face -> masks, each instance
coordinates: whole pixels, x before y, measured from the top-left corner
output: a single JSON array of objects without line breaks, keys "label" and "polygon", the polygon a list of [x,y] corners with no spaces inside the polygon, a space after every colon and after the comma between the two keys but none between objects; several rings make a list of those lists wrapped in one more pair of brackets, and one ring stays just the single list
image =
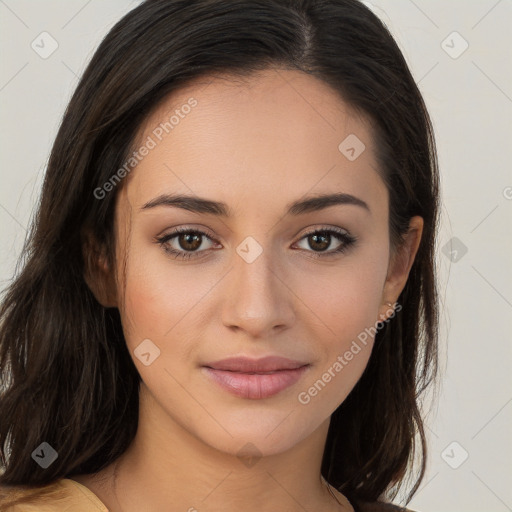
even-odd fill
[{"label": "face", "polygon": [[[388,192],[378,173],[371,130],[365,119],[357,116],[327,85],[298,71],[268,70],[243,81],[219,80],[197,82],[176,93],[158,108],[142,127],[138,140],[138,164],[122,185],[116,204],[117,256],[117,298],[127,345],[143,381],[143,387],[172,424],[178,425],[203,442],[227,453],[235,453],[250,442],[265,456],[289,449],[326,425],[332,412],[343,402],[360,377],[371,354],[375,324],[393,311],[384,303],[399,296],[387,279],[391,258],[388,224]],[[338,194],[329,201],[309,201],[320,196]]]}]

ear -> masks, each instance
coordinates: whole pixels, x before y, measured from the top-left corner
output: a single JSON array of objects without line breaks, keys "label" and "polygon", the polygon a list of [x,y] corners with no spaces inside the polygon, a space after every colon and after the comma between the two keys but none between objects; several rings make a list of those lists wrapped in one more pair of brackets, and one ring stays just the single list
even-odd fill
[{"label": "ear", "polygon": [[110,266],[106,248],[99,245],[94,236],[88,231],[82,235],[82,246],[84,265],[84,279],[89,288],[99,303],[106,308],[117,307],[117,299],[115,273]]},{"label": "ear", "polygon": [[408,231],[403,237],[403,241],[399,247],[397,247],[389,263],[387,275],[383,290],[382,299],[382,304],[379,311],[381,320],[389,317],[394,308],[390,308],[388,303],[395,304],[406,284],[408,277],[419,247],[423,230],[423,218],[419,216],[411,217],[409,225]]}]

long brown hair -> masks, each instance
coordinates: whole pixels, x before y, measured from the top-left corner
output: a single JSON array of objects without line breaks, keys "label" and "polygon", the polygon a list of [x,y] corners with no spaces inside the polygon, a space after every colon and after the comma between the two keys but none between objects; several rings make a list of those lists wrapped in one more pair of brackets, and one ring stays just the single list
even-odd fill
[{"label": "long brown hair", "polygon": [[[419,407],[421,395],[436,375],[438,312],[434,254],[438,215],[438,166],[432,125],[424,102],[399,48],[384,24],[358,0],[146,0],[120,20],[105,37],[84,73],[67,108],[51,152],[40,201],[22,255],[21,270],[3,294],[0,315],[0,462],[3,467],[0,484],[40,486],[74,474],[94,473],[115,461],[127,448],[137,431],[139,376],[125,344],[118,309],[101,307],[84,281],[83,232],[88,228],[113,257],[115,190],[99,201],[93,191],[104,184],[131,154],[136,135],[149,112],[174,91],[197,77],[223,73],[245,75],[274,66],[303,71],[331,86],[350,105],[371,120],[375,133],[379,170],[389,190],[389,228],[392,247],[398,247],[412,215],[424,218],[423,237],[405,287],[398,300],[403,309],[377,333],[371,358],[356,387],[332,415],[321,470],[326,480],[353,501],[374,501],[399,488],[415,455],[420,462],[409,497],[415,492],[424,474],[426,450],[423,423]],[[42,441],[57,449],[58,459],[44,470],[30,456]]]}]

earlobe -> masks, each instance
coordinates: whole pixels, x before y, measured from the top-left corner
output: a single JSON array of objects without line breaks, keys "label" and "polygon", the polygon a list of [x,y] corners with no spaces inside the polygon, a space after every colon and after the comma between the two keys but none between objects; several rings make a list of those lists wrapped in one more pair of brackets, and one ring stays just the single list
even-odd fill
[{"label": "earlobe", "polygon": [[83,249],[84,271],[84,280],[98,302],[105,308],[117,307],[116,288],[114,273],[110,267],[105,248],[99,246],[90,234],[84,235]]},{"label": "earlobe", "polygon": [[390,261],[382,298],[382,309],[390,310],[386,303],[395,303],[404,288],[406,283],[420,245],[423,229],[423,218],[419,216],[411,217],[408,231],[403,238],[403,243],[397,248]]}]

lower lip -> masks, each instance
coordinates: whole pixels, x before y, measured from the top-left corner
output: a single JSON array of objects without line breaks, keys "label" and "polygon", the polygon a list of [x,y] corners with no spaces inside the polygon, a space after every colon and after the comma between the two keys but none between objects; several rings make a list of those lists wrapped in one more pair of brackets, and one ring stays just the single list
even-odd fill
[{"label": "lower lip", "polygon": [[261,399],[268,398],[295,384],[300,379],[307,369],[308,365],[296,369],[275,371],[275,373],[261,374],[255,374],[241,373],[223,370],[218,370],[208,367],[203,367],[204,371],[223,388],[234,395],[242,398],[251,399]]}]

